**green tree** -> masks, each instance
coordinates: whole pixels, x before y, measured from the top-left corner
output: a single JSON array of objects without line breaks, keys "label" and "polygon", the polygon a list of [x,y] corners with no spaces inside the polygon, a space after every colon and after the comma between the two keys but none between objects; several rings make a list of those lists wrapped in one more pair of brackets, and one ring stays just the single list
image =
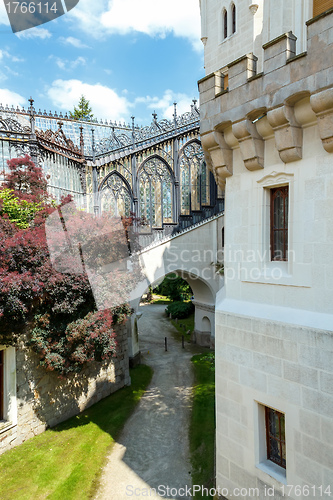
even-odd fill
[{"label": "green tree", "polygon": [[2,188],[0,191],[0,218],[7,214],[8,218],[11,223],[15,223],[19,228],[24,229],[28,227],[30,223],[34,218],[37,212],[42,209],[42,203],[40,202],[38,203],[20,199],[13,194],[15,190],[6,188]]},{"label": "green tree", "polygon": [[93,119],[92,109],[91,109],[89,101],[83,96],[85,95],[81,95],[77,108],[75,105],[74,108],[74,113],[70,112],[70,117],[75,120],[87,120],[89,121]]},{"label": "green tree", "polygon": [[175,301],[181,301],[190,297],[193,293],[191,288],[187,282],[182,278],[173,273],[172,273],[165,277],[163,281],[154,291],[169,298],[170,300]]}]

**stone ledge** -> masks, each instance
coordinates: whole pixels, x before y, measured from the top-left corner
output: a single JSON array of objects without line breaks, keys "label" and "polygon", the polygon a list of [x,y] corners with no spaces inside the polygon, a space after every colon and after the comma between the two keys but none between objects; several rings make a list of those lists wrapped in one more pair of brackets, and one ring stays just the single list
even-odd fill
[{"label": "stone ledge", "polygon": [[306,26],[310,26],[310,25],[327,16],[333,13],[333,7],[322,13],[307,21],[305,22]]},{"label": "stone ledge", "polygon": [[0,434],[1,434],[17,426],[17,424],[13,424],[12,422],[0,422]]},{"label": "stone ledge", "polygon": [[288,59],[287,58],[286,64],[288,64],[292,62],[302,58],[306,56],[307,56],[307,51],[306,51],[304,52],[303,52],[294,56],[293,56]]}]

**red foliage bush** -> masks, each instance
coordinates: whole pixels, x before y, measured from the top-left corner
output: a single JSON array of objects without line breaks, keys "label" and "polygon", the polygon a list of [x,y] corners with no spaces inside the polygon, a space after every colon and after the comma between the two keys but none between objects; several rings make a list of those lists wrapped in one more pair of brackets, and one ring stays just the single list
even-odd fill
[{"label": "red foliage bush", "polygon": [[[42,204],[42,209],[37,212],[27,229],[19,229],[16,224],[10,221],[7,214],[3,213],[0,217],[0,344],[14,344],[23,329],[30,331],[31,336],[30,345],[39,354],[42,366],[49,370],[54,370],[63,375],[80,370],[85,363],[94,360],[101,361],[114,355],[116,346],[115,337],[112,327],[118,319],[123,320],[130,311],[128,306],[97,312],[91,288],[86,274],[60,273],[51,264],[45,231],[45,219],[57,208],[47,193],[47,183],[40,168],[35,166],[30,157],[8,160],[10,171],[0,189],[11,188],[18,199],[24,199],[32,203]],[[72,198],[66,198],[62,203],[70,202]]]}]

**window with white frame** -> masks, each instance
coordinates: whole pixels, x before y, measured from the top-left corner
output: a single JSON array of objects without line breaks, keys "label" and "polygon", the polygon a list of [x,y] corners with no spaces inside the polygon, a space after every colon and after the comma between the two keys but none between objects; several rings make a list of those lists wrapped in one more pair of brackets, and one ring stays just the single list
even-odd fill
[{"label": "window with white frame", "polygon": [[0,346],[0,432],[7,429],[9,425],[15,425],[17,422],[17,413],[16,390],[16,351],[14,347],[10,347]]}]

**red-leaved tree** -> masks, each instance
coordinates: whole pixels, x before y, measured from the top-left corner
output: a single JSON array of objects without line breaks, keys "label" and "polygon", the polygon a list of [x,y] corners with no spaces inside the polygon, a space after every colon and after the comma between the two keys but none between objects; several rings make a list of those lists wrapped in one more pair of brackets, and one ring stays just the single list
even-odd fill
[{"label": "red-leaved tree", "polygon": [[[30,345],[38,353],[42,365],[48,370],[56,370],[62,377],[81,370],[84,364],[93,360],[98,361],[109,358],[116,354],[116,341],[113,325],[125,320],[130,311],[127,304],[98,312],[86,273],[62,273],[52,266],[45,234],[45,221],[57,208],[54,202],[47,193],[47,182],[40,167],[35,166],[29,156],[8,161],[10,171],[0,189],[0,195],[2,190],[9,189],[18,203],[22,200],[39,209],[29,211],[35,214],[28,227],[22,229],[11,219],[11,215],[0,201],[0,344],[15,344],[22,331],[27,333]],[[97,222],[92,216],[87,216],[83,222],[86,231]],[[62,200],[62,206],[71,199]]]}]

